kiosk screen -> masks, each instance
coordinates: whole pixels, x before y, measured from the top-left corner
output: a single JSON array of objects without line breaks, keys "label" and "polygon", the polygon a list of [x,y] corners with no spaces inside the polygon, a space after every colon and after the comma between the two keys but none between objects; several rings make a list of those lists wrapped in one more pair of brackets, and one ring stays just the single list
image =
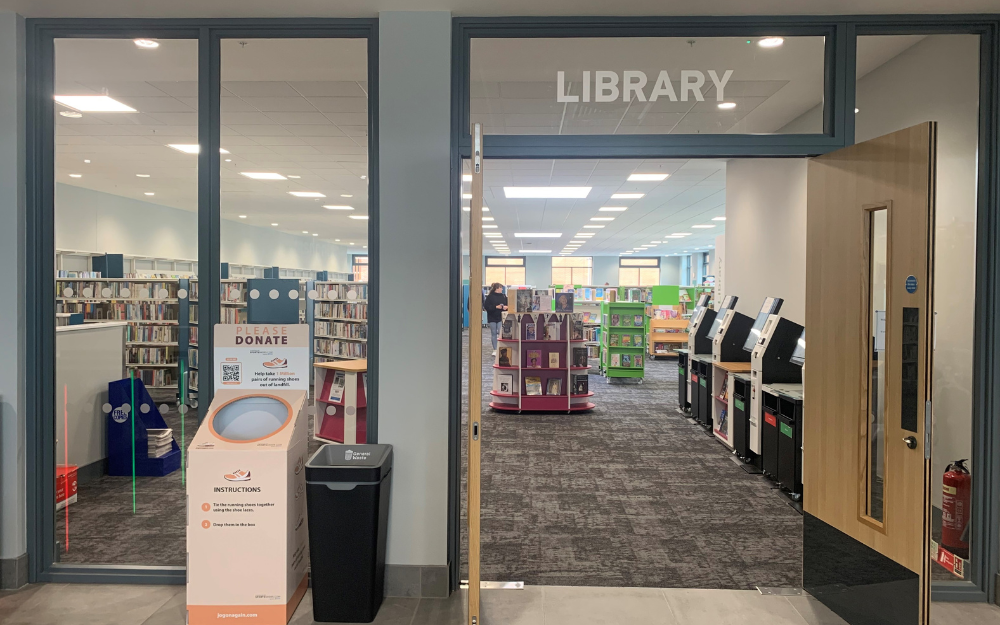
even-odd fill
[{"label": "kiosk screen", "polygon": [[752,352],[754,347],[760,338],[761,332],[767,320],[770,315],[779,312],[783,299],[768,297],[765,300],[757,316],[746,341],[743,347],[745,351]]}]

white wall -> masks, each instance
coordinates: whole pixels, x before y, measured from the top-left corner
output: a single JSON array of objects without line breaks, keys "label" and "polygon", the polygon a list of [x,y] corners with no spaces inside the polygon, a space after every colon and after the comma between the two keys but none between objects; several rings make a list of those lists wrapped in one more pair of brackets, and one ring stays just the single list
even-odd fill
[{"label": "white wall", "polygon": [[726,170],[726,221],[724,269],[726,294],[739,297],[737,309],[744,314],[755,316],[766,296],[783,297],[782,315],[797,323],[804,324],[805,292],[806,159],[733,159],[728,162]]},{"label": "white wall", "polygon": [[[441,310],[452,291],[449,269],[450,225],[450,161],[451,15],[447,12],[383,12],[379,14],[380,114],[380,240],[379,441],[394,445],[395,461],[386,563],[394,565],[447,565],[448,491],[449,315],[424,313]],[[419,363],[408,355],[419,354]]]},{"label": "white wall", "polygon": [[[197,213],[60,183],[56,185],[55,227],[57,249],[118,253],[193,260],[197,259]],[[221,234],[221,258],[223,262],[290,268],[335,271],[350,271],[347,247],[223,219]]]},{"label": "white wall", "polygon": [[24,317],[21,304],[24,300],[25,246],[24,242],[25,208],[24,176],[25,172],[24,61],[25,36],[23,19],[11,12],[0,11],[0,138],[0,216],[0,262],[8,269],[0,274],[0,287],[7,296],[0,298],[0,350],[5,355],[0,364],[0,502],[0,553],[2,577],[0,588],[12,588],[28,581],[20,578],[19,571],[26,570],[26,518],[24,390]]}]

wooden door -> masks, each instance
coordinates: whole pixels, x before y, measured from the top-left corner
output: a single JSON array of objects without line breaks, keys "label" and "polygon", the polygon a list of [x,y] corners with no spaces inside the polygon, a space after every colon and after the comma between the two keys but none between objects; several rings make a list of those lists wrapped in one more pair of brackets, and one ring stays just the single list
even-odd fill
[{"label": "wooden door", "polygon": [[803,422],[804,541],[803,582],[805,588],[850,623],[923,624],[929,623],[929,440],[926,422],[930,407],[931,342],[936,124],[928,122],[812,159],[808,167],[807,224],[806,325],[809,334],[804,382],[805,412]]},{"label": "wooden door", "polygon": [[477,122],[472,129],[473,145],[469,245],[470,250],[469,311],[469,352],[468,396],[469,400],[468,435],[467,515],[468,519],[468,625],[478,625],[481,621],[479,617],[480,589],[480,454],[482,393],[482,300],[483,272],[482,247],[483,243],[482,224],[483,186],[482,157],[482,127]]}]

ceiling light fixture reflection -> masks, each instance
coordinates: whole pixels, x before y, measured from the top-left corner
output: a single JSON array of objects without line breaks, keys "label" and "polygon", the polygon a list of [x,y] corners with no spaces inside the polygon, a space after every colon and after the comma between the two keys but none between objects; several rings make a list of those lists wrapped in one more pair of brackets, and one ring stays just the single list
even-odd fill
[{"label": "ceiling light fixture reflection", "polygon": [[154,49],[159,47],[159,42],[149,39],[135,39],[134,43],[137,47],[145,49]]},{"label": "ceiling light fixture reflection", "polygon": [[144,195],[148,196],[152,196],[156,194],[153,192],[145,192]]},{"label": "ceiling light fixture reflection", "polygon": [[672,236],[681,236],[681,237],[685,236],[689,236],[693,233],[687,232],[676,232],[671,235]]},{"label": "ceiling light fixture reflection", "polygon": [[511,199],[585,199],[593,187],[504,187],[505,197]]},{"label": "ceiling light fixture reflection", "polygon": [[314,233],[311,235],[315,237],[320,235],[317,234],[319,233]]},{"label": "ceiling light fixture reflection", "polygon": [[107,96],[81,95],[76,96],[64,95],[56,95],[54,98],[56,102],[73,109],[82,112],[137,112],[136,109],[122,103]]},{"label": "ceiling light fixture reflection", "polygon": [[69,174],[69,177],[74,178],[80,178],[83,176],[80,174]]},{"label": "ceiling light fixture reflection", "polygon": [[598,212],[621,212],[626,211],[628,207],[605,206],[607,207],[600,207]]},{"label": "ceiling light fixture reflection", "polygon": [[368,220],[370,216],[366,215],[351,215],[349,216],[351,219],[362,220]]},{"label": "ceiling light fixture reflection", "polygon": [[698,229],[704,229],[713,228],[716,226],[712,224],[699,224],[697,225],[692,225],[691,228]]},{"label": "ceiling light fixture reflection", "polygon": [[602,225],[597,225],[587,224],[589,225],[584,225],[584,228],[597,229],[603,228],[606,226]]},{"label": "ceiling light fixture reflection", "polygon": [[493,217],[482,217],[481,219],[484,221],[489,221],[491,222],[495,220]]},{"label": "ceiling light fixture reflection", "polygon": [[239,215],[238,217],[241,219],[246,219],[247,217],[247,215]]},{"label": "ceiling light fixture reflection", "polygon": [[736,108],[736,102],[721,102],[716,106],[720,109],[725,110],[730,110]]},{"label": "ceiling light fixture reflection", "polygon": [[519,253],[543,253],[547,254],[551,253],[551,250],[519,250]]},{"label": "ceiling light fixture reflection", "polygon": [[715,217],[711,219],[714,221],[726,221],[726,217],[724,216],[718,216],[720,217]]},{"label": "ceiling light fixture reflection", "polygon": [[277,226],[280,224],[276,223],[271,223],[271,226]]},{"label": "ceiling light fixture reflection", "polygon": [[299,179],[302,177],[299,175],[288,175],[287,177],[291,179]]},{"label": "ceiling light fixture reflection", "polygon": [[628,181],[638,182],[661,181],[665,180],[670,174],[650,173],[646,174],[640,173],[633,173],[628,177]]},{"label": "ceiling light fixture reflection", "polygon": [[591,220],[589,221],[612,221],[616,218],[610,217],[593,217],[589,219]]},{"label": "ceiling light fixture reflection", "polygon": [[521,238],[559,238],[563,236],[562,233],[550,232],[516,232],[514,237]]},{"label": "ceiling light fixture reflection", "polygon": [[279,173],[271,172],[238,172],[243,176],[257,180],[284,180],[287,178]]},{"label": "ceiling light fixture reflection", "polygon": [[640,193],[616,193],[611,195],[611,199],[637,199],[641,198],[646,194]]},{"label": "ceiling light fixture reflection", "polygon": [[353,194],[340,194],[340,197],[347,198],[349,198],[353,197]]},{"label": "ceiling light fixture reflection", "polygon": [[345,205],[323,205],[323,208],[330,210],[354,210],[354,207]]},{"label": "ceiling light fixture reflection", "polygon": [[296,197],[305,198],[320,198],[327,197],[323,194],[318,192],[298,191],[290,191],[289,194]]},{"label": "ceiling light fixture reflection", "polygon": [[[200,144],[168,144],[168,146],[174,149],[187,154],[200,154]],[[220,148],[220,154],[229,154],[230,152],[224,149]]]},{"label": "ceiling light fixture reflection", "polygon": [[64,117],[77,119],[83,117],[82,113],[75,111],[68,110],[64,111],[60,111],[60,115]]},{"label": "ceiling light fixture reflection", "polygon": [[151,176],[148,174],[136,174],[136,177],[144,178],[148,178]]},{"label": "ceiling light fixture reflection", "polygon": [[766,37],[758,40],[758,46],[765,48],[773,48],[781,46],[785,40],[781,37]]},{"label": "ceiling light fixture reflection", "polygon": [[470,174],[464,174],[462,177],[463,182],[471,182],[472,180],[472,175]]},{"label": "ceiling light fixture reflection", "polygon": [[308,234],[309,232],[305,230],[303,230],[302,233],[304,234]]},{"label": "ceiling light fixture reflection", "polygon": [[472,194],[470,193],[463,193],[462,196],[463,199],[472,199]]}]

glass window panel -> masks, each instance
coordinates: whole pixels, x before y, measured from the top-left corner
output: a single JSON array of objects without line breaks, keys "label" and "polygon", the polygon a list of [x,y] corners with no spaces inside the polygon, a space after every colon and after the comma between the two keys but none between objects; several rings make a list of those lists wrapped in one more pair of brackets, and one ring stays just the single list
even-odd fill
[{"label": "glass window panel", "polygon": [[552,267],[552,277],[551,284],[565,285],[569,284],[573,284],[572,268]]},{"label": "glass window panel", "polygon": [[[300,295],[298,322],[306,323],[309,308],[314,315],[314,361],[367,359],[368,355],[368,267],[366,253],[368,242],[368,84],[367,41],[363,39],[281,38],[273,39],[223,39],[221,43],[221,147],[227,151],[221,164],[221,260],[244,266],[244,275],[270,277],[269,267],[279,267],[279,275],[299,285]],[[254,302],[247,294],[249,285],[242,276],[223,282],[222,323],[246,323]],[[321,272],[326,275],[309,290],[305,286]]]},{"label": "glass window panel", "polygon": [[644,268],[639,268],[639,282],[638,286],[651,286],[659,284],[659,268]]},{"label": "glass window panel", "polygon": [[823,115],[801,116],[823,105],[825,37],[819,36],[767,38],[781,44],[770,47],[759,37],[479,38],[471,39],[470,84],[471,121],[483,123],[485,134],[573,135],[578,134],[778,134],[823,132]]},{"label": "glass window panel", "polygon": [[524,257],[518,257],[506,258],[504,257],[486,257],[486,265],[494,267],[497,266],[524,266]]},{"label": "glass window panel", "polygon": [[640,286],[640,280],[639,269],[637,268],[619,267],[619,277],[618,286]]},{"label": "glass window panel", "polygon": [[592,257],[580,257],[570,256],[568,257],[552,257],[552,267],[592,267]]},{"label": "glass window panel", "polygon": [[620,266],[641,267],[639,266],[650,267],[659,267],[659,258],[621,258],[619,261]]},{"label": "glass window panel", "polygon": [[584,268],[579,267],[571,269],[572,275],[571,282],[572,284],[587,285],[591,284],[592,276],[592,269],[588,267]]},{"label": "glass window panel", "polygon": [[[194,40],[160,40],[158,49],[143,49],[129,39],[71,39],[55,40],[55,247],[61,274],[55,277],[57,324],[55,331],[56,363],[55,465],[57,482],[54,543],[57,561],[66,564],[184,566],[186,561],[186,516],[181,454],[187,447],[198,424],[197,379],[196,271],[198,250],[198,155],[173,146],[198,145],[198,42]],[[133,439],[131,430],[139,420],[149,430]]]},{"label": "glass window panel", "polygon": [[867,473],[867,515],[879,522],[883,521],[883,506],[885,486],[885,398],[886,376],[887,290],[888,209],[871,211],[869,227],[869,316],[870,374],[869,378],[867,438],[868,442]]},{"label": "glass window panel", "polygon": [[980,41],[979,35],[956,34],[946,35],[858,36],[856,99],[856,139],[862,141],[933,119],[938,124],[934,256],[933,366],[931,376],[933,407],[931,480],[932,580],[968,579],[973,568],[966,562],[959,575],[939,563],[937,545],[963,558],[975,552],[968,523],[976,502],[960,498],[960,505],[947,505],[941,480],[951,463],[964,459],[975,481],[977,467],[973,457],[973,397],[974,311],[976,271],[977,181],[978,160]]}]

